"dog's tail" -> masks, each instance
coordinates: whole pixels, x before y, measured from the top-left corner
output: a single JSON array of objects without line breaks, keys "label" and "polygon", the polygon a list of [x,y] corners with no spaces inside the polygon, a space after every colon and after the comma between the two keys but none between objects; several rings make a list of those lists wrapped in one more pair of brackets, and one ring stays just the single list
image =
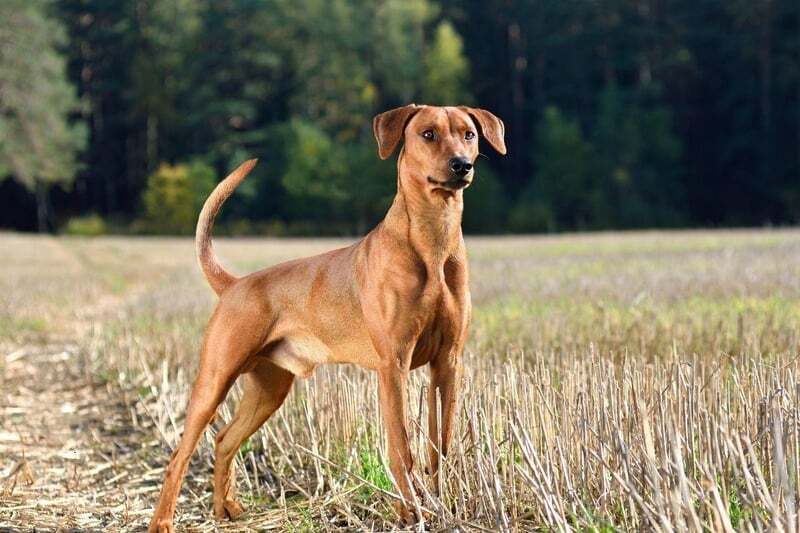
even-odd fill
[{"label": "dog's tail", "polygon": [[208,282],[213,290],[219,295],[238,279],[235,276],[225,270],[219,262],[212,245],[211,233],[215,217],[222,205],[256,165],[258,159],[251,159],[242,164],[222,181],[218,184],[206,200],[199,216],[196,231],[195,239],[197,259]]}]

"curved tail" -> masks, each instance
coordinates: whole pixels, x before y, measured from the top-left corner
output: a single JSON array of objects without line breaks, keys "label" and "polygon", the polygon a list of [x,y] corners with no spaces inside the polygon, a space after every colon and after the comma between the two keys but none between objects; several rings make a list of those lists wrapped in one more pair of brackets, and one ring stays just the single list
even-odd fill
[{"label": "curved tail", "polygon": [[235,276],[225,270],[219,262],[212,245],[211,232],[216,215],[223,204],[254,167],[258,159],[251,159],[242,164],[222,181],[218,184],[206,200],[199,216],[196,231],[195,239],[197,258],[203,272],[212,289],[219,295],[238,279]]}]

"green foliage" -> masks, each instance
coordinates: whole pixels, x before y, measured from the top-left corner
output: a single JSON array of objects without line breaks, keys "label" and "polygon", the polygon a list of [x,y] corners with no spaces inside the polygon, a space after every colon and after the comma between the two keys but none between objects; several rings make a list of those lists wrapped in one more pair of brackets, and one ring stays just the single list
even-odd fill
[{"label": "green foliage", "polygon": [[340,180],[336,178],[347,171],[346,163],[334,147],[334,143],[325,132],[311,124],[294,119],[288,126],[287,160],[288,164],[282,180],[284,186],[290,195],[310,198],[323,201],[328,200],[332,202],[340,201],[346,197],[346,193],[338,187]]},{"label": "green foliage", "polygon": [[682,147],[672,130],[671,116],[663,107],[642,105],[646,93],[626,95],[612,82],[602,93],[593,135],[587,140],[578,121],[566,118],[555,106],[546,108],[537,132],[534,153],[539,168],[510,214],[510,227],[517,231],[529,231],[654,226],[675,226],[683,221],[680,211],[684,195],[681,167]]},{"label": "green foliage", "polygon": [[[361,470],[360,475],[365,480],[386,491],[391,491],[393,487],[391,480],[377,451],[369,448],[365,442],[360,451],[359,456]],[[363,487],[362,496],[368,497],[374,494],[375,490],[371,487]]]},{"label": "green foliage", "polygon": [[443,105],[466,104],[471,100],[466,91],[469,71],[469,65],[463,53],[463,41],[450,22],[444,20],[436,28],[432,45],[424,57],[425,77],[423,82],[422,93],[423,100],[428,104]]},{"label": "green foliage", "polygon": [[79,108],[74,89],[65,78],[65,62],[58,50],[64,43],[63,29],[58,22],[46,16],[45,9],[46,3],[41,1],[8,0],[0,3],[0,66],[0,162],[3,178],[8,173],[32,191],[37,182],[70,184],[77,169],[76,155],[85,142],[85,131],[82,124],[69,121],[70,114]]},{"label": "green foliage", "polygon": [[607,202],[618,207],[613,217],[599,222],[618,227],[640,227],[647,224],[656,226],[675,225],[681,221],[678,213],[684,199],[683,178],[681,171],[682,145],[672,132],[672,121],[670,113],[661,106],[646,106],[639,102],[635,95],[626,96],[613,82],[601,93],[599,115],[593,138],[597,151],[601,156],[598,169],[606,179],[609,198]]},{"label": "green foliage", "polygon": [[315,522],[308,508],[297,505],[295,508],[297,515],[292,517],[292,520],[286,524],[287,530],[290,533],[313,533],[320,530],[320,529]]},{"label": "green foliage", "polygon": [[739,497],[739,493],[731,489],[730,493],[728,496],[728,512],[733,529],[738,529],[743,521],[749,518],[750,513],[746,511]]},{"label": "green foliage", "polygon": [[578,121],[566,119],[556,107],[547,107],[538,131],[534,153],[539,165],[538,171],[510,214],[510,226],[517,231],[551,231],[564,227],[585,227],[600,217],[604,206],[600,181],[596,179],[596,157],[593,147],[585,140]]},{"label": "green foliage", "polygon": [[361,232],[366,231],[368,224],[377,221],[391,200],[395,186],[394,170],[391,165],[378,160],[372,143],[336,143],[321,129],[309,123],[294,120],[285,127],[285,157],[287,164],[281,181],[289,196],[292,212],[300,219],[323,221],[354,221],[356,225],[353,230]]},{"label": "green foliage", "polygon": [[405,104],[419,97],[420,83],[424,76],[423,65],[419,58],[424,57],[426,41],[426,27],[438,14],[440,9],[436,2],[428,0],[388,0],[383,2],[362,2],[361,12],[365,13],[367,17],[366,27],[371,29],[365,33],[368,37],[367,52],[372,68],[376,86],[380,88],[381,96],[380,100],[383,105]]},{"label": "green foliage", "polygon": [[462,227],[465,232],[476,234],[491,234],[503,232],[507,226],[509,203],[502,184],[490,167],[486,165],[479,165],[476,170],[476,175],[472,184],[464,194],[464,209],[462,221]]},{"label": "green foliage", "polygon": [[272,125],[281,115],[277,108],[284,104],[274,101],[276,91],[286,91],[286,86],[294,83],[290,76],[287,42],[290,25],[280,18],[277,2],[254,2],[250,0],[231,0],[224,2],[202,1],[197,6],[197,27],[187,27],[187,47],[183,52],[182,76],[186,78],[178,94],[179,111],[184,118],[177,123],[179,127],[173,134],[176,138],[189,140],[187,147],[176,143],[174,157],[197,153],[217,165],[222,173],[237,162],[261,153]]},{"label": "green foliage", "polygon": [[[0,175],[23,184],[0,199],[0,223],[29,227],[33,222],[15,200],[35,190],[41,228],[48,227],[50,185],[79,183],[56,209],[100,213],[108,219],[130,219],[141,205],[141,196],[159,162],[204,159],[221,175],[245,158],[257,156],[264,160],[222,213],[223,223],[245,218],[253,224],[279,223],[290,232],[329,227],[344,232],[363,231],[376,221],[394,185],[392,164],[376,161],[370,123],[375,113],[409,102],[458,104],[471,102],[495,112],[505,120],[510,157],[488,161],[504,191],[515,198],[504,228],[519,231],[686,225],[787,223],[800,220],[798,122],[800,118],[797,13],[793,0],[762,2],[675,1],[665,10],[635,2],[557,2],[422,0],[117,0],[9,0],[0,4]],[[297,123],[316,129],[328,170],[324,183],[312,179],[320,170],[289,158],[298,152]],[[483,197],[470,199],[481,183],[465,196],[484,211],[490,207]],[[306,130],[299,135],[310,143],[316,134]],[[472,232],[487,225],[464,222]],[[84,124],[91,128],[88,147]]]},{"label": "green foliage", "polygon": [[253,451],[254,448],[252,439],[248,438],[242,442],[242,443],[239,448],[239,452],[243,455],[245,455],[250,452]]},{"label": "green foliage", "polygon": [[103,235],[108,233],[108,227],[105,221],[100,215],[94,213],[88,215],[70,218],[67,222],[64,229],[64,233],[70,235],[91,237]]},{"label": "green foliage", "polygon": [[199,35],[200,23],[200,9],[197,3],[187,0],[160,0],[155,2],[143,2],[136,5],[136,31],[131,37],[135,45],[130,64],[131,85],[127,92],[130,98],[131,112],[137,124],[136,138],[141,147],[144,169],[153,170],[161,157],[160,151],[169,151],[171,139],[164,137],[169,135],[170,124],[181,122],[180,101],[184,92],[198,89],[187,85],[192,81],[176,73],[182,73],[182,63]]},{"label": "green foliage", "polygon": [[164,163],[148,179],[147,187],[143,195],[143,215],[142,226],[145,231],[156,233],[168,233],[191,234],[194,230],[198,215],[206,198],[214,186],[215,174],[212,168],[200,161],[188,164],[171,165]]},{"label": "green foliage", "polygon": [[0,3],[0,116],[0,180],[10,176],[36,194],[39,214],[39,229],[44,230],[47,224],[47,192],[52,184],[71,185],[79,166],[76,155],[85,147],[86,131],[83,122],[71,120],[71,115],[79,109],[75,91],[67,79],[65,60],[60,51],[66,42],[62,24],[47,15],[48,3],[42,0],[8,0]]},{"label": "green foliage", "polygon": [[[374,15],[374,9],[355,1],[300,0],[295,2],[274,2],[273,21],[283,37],[279,44],[281,57],[285,57],[289,75],[293,81],[294,90],[287,102],[292,116],[313,122],[338,140],[349,141],[355,138],[368,121],[376,103],[377,89],[372,81],[366,55],[370,46],[368,28]],[[299,42],[305,43],[301,48],[295,45]]]}]

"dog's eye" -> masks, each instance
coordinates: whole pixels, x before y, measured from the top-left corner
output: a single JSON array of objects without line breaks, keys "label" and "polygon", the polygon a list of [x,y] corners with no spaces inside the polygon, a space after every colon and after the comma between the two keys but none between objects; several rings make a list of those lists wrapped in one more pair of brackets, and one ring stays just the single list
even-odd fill
[{"label": "dog's eye", "polygon": [[467,131],[465,134],[465,139],[467,140],[471,140],[475,138],[475,133],[472,131]]},{"label": "dog's eye", "polygon": [[435,136],[434,132],[431,130],[427,130],[422,133],[422,137],[426,139],[427,140],[432,140],[436,137]]}]

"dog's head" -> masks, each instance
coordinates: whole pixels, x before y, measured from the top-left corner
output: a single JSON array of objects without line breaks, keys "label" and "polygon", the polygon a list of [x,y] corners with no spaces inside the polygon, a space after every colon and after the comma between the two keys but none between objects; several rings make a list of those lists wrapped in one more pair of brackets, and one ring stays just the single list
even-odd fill
[{"label": "dog's head", "polygon": [[374,133],[377,140],[381,159],[387,159],[403,139],[404,145],[401,155],[405,166],[416,183],[432,191],[453,192],[469,187],[474,175],[474,164],[479,153],[478,142],[481,135],[497,152],[506,154],[504,138],[504,124],[498,117],[486,110],[467,107],[437,107],[411,104],[376,115],[373,122]]}]

